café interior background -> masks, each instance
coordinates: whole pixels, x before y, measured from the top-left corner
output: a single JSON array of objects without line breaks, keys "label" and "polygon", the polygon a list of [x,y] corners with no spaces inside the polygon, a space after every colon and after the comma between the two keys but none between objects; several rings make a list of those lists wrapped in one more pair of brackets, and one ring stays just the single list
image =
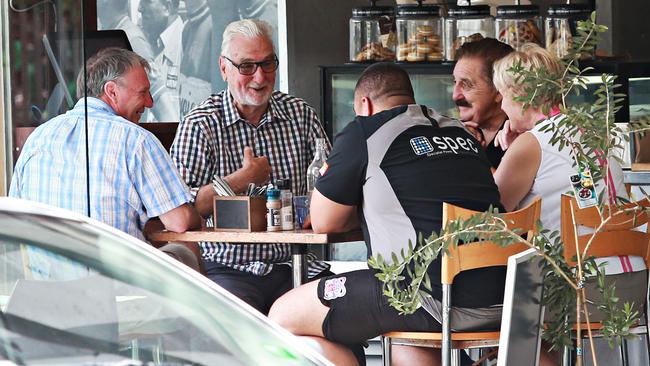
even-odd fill
[{"label": "caf\u00e9 interior background", "polygon": [[[46,107],[57,81],[43,46],[43,35],[55,31],[80,36],[82,29],[90,30],[103,29],[97,17],[102,1],[90,0],[52,0],[42,1],[8,0],[0,3],[1,38],[0,49],[2,60],[0,67],[0,154],[0,195],[6,195],[15,156],[15,140],[20,137],[21,129],[34,127],[43,122],[42,112]],[[277,32],[277,47],[282,60],[278,88],[301,97],[321,112],[321,96],[319,66],[344,64],[348,58],[348,23],[353,7],[369,5],[369,0],[249,0],[258,5],[259,15],[271,23]],[[650,5],[647,0],[574,0],[573,3],[594,3],[601,23],[611,28],[599,46],[603,52],[633,60],[650,60],[650,25],[645,15],[650,14]],[[237,6],[242,1],[226,0],[207,0],[208,5],[229,8],[233,11],[214,23],[215,30],[234,18],[246,13]],[[521,4],[530,3],[539,4],[543,14],[549,4],[565,3],[563,1],[539,0],[525,1]],[[138,22],[137,0],[132,0],[129,8],[125,9],[134,21]],[[217,65],[212,65],[215,74],[211,81],[214,92],[223,87],[216,74]],[[491,5],[514,4],[515,1],[475,1],[471,4],[487,3]],[[377,5],[395,5],[395,0],[380,0]],[[181,10],[186,5],[181,0]]]}]

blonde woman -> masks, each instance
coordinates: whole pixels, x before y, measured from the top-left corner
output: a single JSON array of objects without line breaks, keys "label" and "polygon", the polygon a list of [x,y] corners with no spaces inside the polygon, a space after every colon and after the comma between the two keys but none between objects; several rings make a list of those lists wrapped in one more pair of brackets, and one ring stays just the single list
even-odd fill
[{"label": "blonde woman", "polygon": [[[524,110],[523,104],[514,100],[515,97],[524,95],[524,85],[517,83],[516,76],[507,69],[518,63],[526,69],[544,68],[551,74],[561,76],[562,68],[557,59],[546,50],[534,44],[525,44],[520,51],[511,53],[494,64],[493,82],[503,98],[501,107],[509,119],[502,132],[497,138],[498,144],[507,149],[502,161],[494,176],[500,192],[502,203],[508,211],[527,205],[536,195],[542,198],[541,220],[544,228],[554,231],[560,229],[560,194],[571,191],[570,176],[578,173],[573,161],[570,149],[566,147],[560,151],[558,146],[550,144],[551,132],[541,132],[543,127],[564,118],[557,106],[560,100],[549,100],[543,101],[553,107],[549,115],[545,115],[539,107],[530,107]],[[621,167],[615,160],[609,159],[611,173],[607,180],[613,193],[618,196],[626,196]],[[605,185],[601,185],[596,189],[603,189]]]}]

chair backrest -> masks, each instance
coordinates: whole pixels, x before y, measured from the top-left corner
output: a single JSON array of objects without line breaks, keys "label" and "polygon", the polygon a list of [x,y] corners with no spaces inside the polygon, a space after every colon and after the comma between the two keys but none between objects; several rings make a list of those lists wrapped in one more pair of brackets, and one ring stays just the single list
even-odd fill
[{"label": "chair backrest", "polygon": [[499,353],[497,366],[516,365],[529,365],[534,366],[538,365],[540,350],[543,313],[542,299],[543,291],[543,276],[539,264],[543,259],[532,248],[508,258],[499,343]]},{"label": "chair backrest", "polygon": [[[456,247],[449,247],[448,254],[443,255],[441,279],[442,284],[451,284],[455,276],[462,271],[493,266],[505,266],[509,256],[525,251],[528,247],[522,243],[518,243],[503,247],[491,241],[483,241],[463,244]],[[536,223],[539,219],[541,210],[541,200],[538,196],[530,205],[517,211],[504,214],[504,218],[511,229],[519,229],[530,238],[534,235],[536,228]],[[443,207],[443,225],[460,218],[465,219],[479,213],[479,212],[458,207],[444,202]]]},{"label": "chair backrest", "polygon": [[[580,210],[574,197],[562,194],[561,203],[561,237],[564,244],[564,257],[568,264],[572,265],[576,263],[572,258],[576,256],[578,250],[582,253],[585,247],[592,237],[593,230],[597,229],[605,219],[609,218],[600,231],[595,235],[589,248],[589,256],[602,257],[625,255],[632,255],[644,258],[647,268],[650,268],[650,236],[646,231],[634,230],[650,222],[650,216],[643,208],[650,208],[650,200],[646,199],[616,207],[605,207],[601,216],[597,207],[591,207]],[[592,232],[580,233],[580,227],[587,229],[592,229]],[[633,210],[636,206],[640,209]]]}]

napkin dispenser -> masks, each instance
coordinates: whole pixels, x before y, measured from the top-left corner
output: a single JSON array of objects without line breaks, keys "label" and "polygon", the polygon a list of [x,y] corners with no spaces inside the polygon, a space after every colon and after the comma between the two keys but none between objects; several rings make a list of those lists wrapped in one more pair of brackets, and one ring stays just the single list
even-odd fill
[{"label": "napkin dispenser", "polygon": [[266,230],[266,201],[264,196],[215,196],[213,206],[213,219],[215,231],[244,231],[249,232]]}]

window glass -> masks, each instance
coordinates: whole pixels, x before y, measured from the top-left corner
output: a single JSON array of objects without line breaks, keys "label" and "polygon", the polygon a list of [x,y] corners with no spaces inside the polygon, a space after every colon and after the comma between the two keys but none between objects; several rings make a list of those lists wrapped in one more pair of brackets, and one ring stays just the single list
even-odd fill
[{"label": "window glass", "polygon": [[4,105],[1,112],[7,134],[6,167],[10,174],[26,139],[36,127],[71,108],[76,101],[76,91],[75,82],[81,63],[81,0],[56,0],[26,3],[22,1],[4,1],[0,3],[0,10],[2,65],[0,69],[3,73]]}]

